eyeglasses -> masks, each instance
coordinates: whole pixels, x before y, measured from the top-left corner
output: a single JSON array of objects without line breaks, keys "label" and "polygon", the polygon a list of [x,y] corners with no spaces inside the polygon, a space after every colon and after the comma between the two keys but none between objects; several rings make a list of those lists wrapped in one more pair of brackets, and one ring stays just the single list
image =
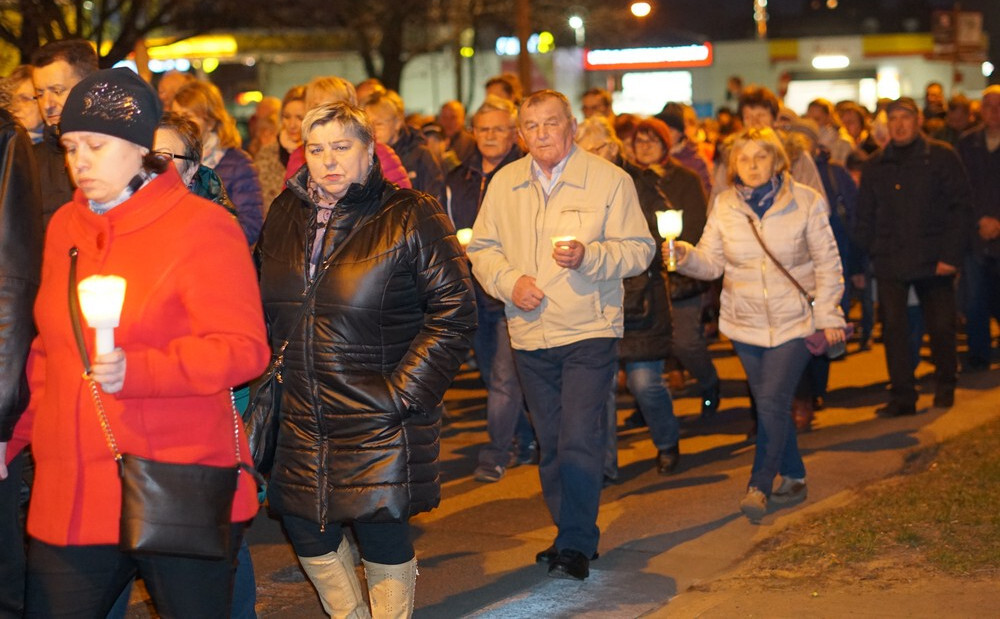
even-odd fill
[{"label": "eyeglasses", "polygon": [[175,154],[168,151],[158,150],[160,151],[153,151],[154,156],[170,159],[168,158],[183,160],[193,162],[201,162],[198,158],[191,156],[180,154]]},{"label": "eyeglasses", "polygon": [[661,144],[663,143],[658,139],[640,137],[636,136],[633,141],[634,146],[645,146]]}]

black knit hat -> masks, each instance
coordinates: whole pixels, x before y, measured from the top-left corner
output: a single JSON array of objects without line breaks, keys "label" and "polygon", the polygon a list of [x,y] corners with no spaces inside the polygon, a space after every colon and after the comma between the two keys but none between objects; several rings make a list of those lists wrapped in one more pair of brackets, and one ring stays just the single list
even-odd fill
[{"label": "black knit hat", "polygon": [[116,68],[98,71],[83,79],[70,91],[61,114],[60,129],[63,134],[74,131],[94,132],[113,136],[147,148],[152,148],[155,132],[162,115],[162,105],[155,90],[132,70],[125,68]]}]

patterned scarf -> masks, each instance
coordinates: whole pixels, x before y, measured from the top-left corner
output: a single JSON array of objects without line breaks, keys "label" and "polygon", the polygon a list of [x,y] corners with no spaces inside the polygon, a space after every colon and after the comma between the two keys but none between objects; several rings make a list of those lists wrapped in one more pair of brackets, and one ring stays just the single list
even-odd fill
[{"label": "patterned scarf", "polygon": [[755,188],[746,186],[741,179],[737,178],[734,186],[739,196],[754,212],[761,219],[767,211],[773,204],[776,197],[783,183],[783,175],[778,174],[772,177],[769,182]]},{"label": "patterned scarf", "polygon": [[309,270],[311,279],[315,276],[316,270],[321,261],[323,246],[323,242],[330,220],[339,201],[328,198],[315,180],[310,177],[307,182],[307,191],[311,202],[317,207],[314,238],[310,258]]}]

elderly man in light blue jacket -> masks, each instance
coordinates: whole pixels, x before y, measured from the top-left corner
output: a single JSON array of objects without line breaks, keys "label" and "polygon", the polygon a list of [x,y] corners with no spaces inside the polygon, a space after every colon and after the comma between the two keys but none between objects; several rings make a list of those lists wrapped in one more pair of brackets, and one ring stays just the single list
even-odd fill
[{"label": "elderly man in light blue jacket", "polygon": [[552,546],[537,554],[535,561],[549,563],[549,576],[582,580],[589,575],[589,561],[597,557],[599,530],[596,524],[600,498],[605,437],[609,430],[606,413],[607,391],[617,371],[617,341],[623,334],[623,280],[647,269],[656,247],[647,227],[632,180],[622,169],[573,145],[576,124],[569,102],[563,94],[547,89],[530,95],[521,106],[519,128],[530,154],[499,171],[491,182],[473,229],[474,235],[468,249],[475,276],[489,295],[504,301],[517,367],[535,426],[541,455],[539,470],[544,498],[559,532]]}]

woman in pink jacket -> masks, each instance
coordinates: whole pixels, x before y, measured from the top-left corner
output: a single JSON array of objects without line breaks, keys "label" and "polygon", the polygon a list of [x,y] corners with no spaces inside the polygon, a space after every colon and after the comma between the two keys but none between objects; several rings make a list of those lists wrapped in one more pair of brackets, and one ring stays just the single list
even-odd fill
[{"label": "woman in pink jacket", "polygon": [[[724,275],[719,328],[729,338],[744,367],[758,411],[758,430],[755,456],[747,491],[739,506],[751,521],[756,522],[766,513],[768,501],[786,504],[806,498],[806,475],[790,410],[797,383],[811,355],[804,339],[820,329],[829,345],[844,341],[844,320],[839,304],[843,288],[841,263],[829,222],[827,202],[817,192],[794,181],[788,173],[789,160],[775,131],[768,128],[746,130],[734,137],[728,163],[731,186],[717,197],[697,247],[679,240],[676,245],[679,273],[708,281]],[[772,492],[773,481],[778,473],[783,477],[780,486]]]}]

